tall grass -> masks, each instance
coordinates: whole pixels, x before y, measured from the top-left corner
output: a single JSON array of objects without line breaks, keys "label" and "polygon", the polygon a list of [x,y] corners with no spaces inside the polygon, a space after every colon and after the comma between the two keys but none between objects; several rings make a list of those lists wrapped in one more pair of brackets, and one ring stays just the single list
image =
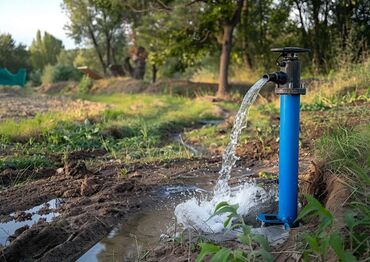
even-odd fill
[{"label": "tall grass", "polygon": [[347,181],[352,192],[349,206],[352,212],[346,216],[347,229],[349,237],[348,244],[353,250],[356,257],[365,259],[369,257],[370,253],[370,195],[369,193],[370,185],[370,124],[351,128],[341,128],[330,134],[324,136],[316,142],[316,157],[325,163],[325,168],[329,171]]}]

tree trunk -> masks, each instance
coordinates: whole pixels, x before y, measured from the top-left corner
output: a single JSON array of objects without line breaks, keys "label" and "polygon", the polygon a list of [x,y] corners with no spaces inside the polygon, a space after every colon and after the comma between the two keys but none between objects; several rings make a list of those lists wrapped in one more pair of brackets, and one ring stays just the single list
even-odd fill
[{"label": "tree trunk", "polygon": [[232,38],[234,27],[235,26],[229,25],[225,25],[223,29],[223,39],[222,50],[220,60],[219,82],[219,84],[217,94],[218,97],[225,97],[226,95],[226,91],[228,87],[228,78],[229,64],[231,51],[232,43]]},{"label": "tree trunk", "polygon": [[244,50],[243,51],[243,57],[244,63],[249,71],[250,69],[251,71],[253,64],[252,66],[252,61],[249,53],[248,36],[248,32],[247,27],[248,29],[249,8],[249,1],[247,0],[244,3],[243,9],[242,24],[242,33],[243,31],[242,45]]},{"label": "tree trunk", "polygon": [[111,56],[111,39],[109,35],[109,34],[110,33],[106,34],[106,54],[107,58],[106,62],[107,66],[111,65],[112,61]]},{"label": "tree trunk", "polygon": [[230,20],[224,21],[223,29],[222,50],[220,60],[219,83],[217,94],[218,97],[226,97],[226,91],[228,87],[228,77],[230,58],[231,51],[232,45],[233,32],[235,27],[240,21],[241,13],[243,6],[244,0],[238,0],[232,17],[231,16]]},{"label": "tree trunk", "polygon": [[152,83],[155,83],[157,78],[157,72],[158,70],[156,65],[154,63],[152,66]]},{"label": "tree trunk", "polygon": [[89,27],[89,33],[94,46],[94,48],[98,56],[100,62],[102,66],[104,74],[108,73],[107,72],[107,66],[104,61],[103,57],[99,49],[99,46],[93,31],[91,27]]}]

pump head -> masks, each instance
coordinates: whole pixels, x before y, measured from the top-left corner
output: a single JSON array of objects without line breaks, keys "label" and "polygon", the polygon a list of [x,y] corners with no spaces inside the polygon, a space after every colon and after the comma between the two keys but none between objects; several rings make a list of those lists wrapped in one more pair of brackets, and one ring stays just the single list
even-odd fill
[{"label": "pump head", "polygon": [[277,84],[275,92],[280,95],[303,95],[306,93],[306,89],[301,85],[300,80],[300,62],[298,57],[298,53],[302,53],[311,51],[309,49],[294,47],[284,47],[282,48],[272,48],[271,51],[274,52],[279,52],[280,54],[276,61],[278,66],[279,66],[281,71],[270,74],[265,75],[264,77],[273,82]]}]

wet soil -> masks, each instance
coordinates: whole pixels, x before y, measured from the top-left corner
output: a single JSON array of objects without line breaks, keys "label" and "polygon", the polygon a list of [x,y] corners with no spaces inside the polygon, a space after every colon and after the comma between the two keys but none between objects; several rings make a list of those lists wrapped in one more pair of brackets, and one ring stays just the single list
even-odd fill
[{"label": "wet soil", "polygon": [[[89,170],[84,163],[83,153],[68,157],[63,169],[55,171],[52,175],[40,178],[23,185],[9,188],[0,192],[1,205],[0,210],[0,216],[6,218],[13,213],[25,210],[57,198],[62,198],[63,202],[57,209],[58,216],[47,222],[43,220],[37,221],[28,228],[24,228],[17,234],[12,236],[11,242],[6,244],[1,250],[0,261],[74,261],[109,233],[117,224],[122,223],[142,210],[151,206],[164,196],[160,192],[164,185],[192,185],[202,177],[204,183],[212,187],[217,178],[221,163],[221,157],[193,159],[181,159],[168,162],[160,162],[148,164],[125,164],[113,163],[94,170]],[[235,169],[235,173],[244,173],[252,167],[256,174],[261,170],[269,172],[277,172],[277,164],[275,160],[255,162],[248,158],[242,158]],[[123,169],[130,171],[123,177],[119,170]],[[239,183],[237,174],[231,184]]]}]

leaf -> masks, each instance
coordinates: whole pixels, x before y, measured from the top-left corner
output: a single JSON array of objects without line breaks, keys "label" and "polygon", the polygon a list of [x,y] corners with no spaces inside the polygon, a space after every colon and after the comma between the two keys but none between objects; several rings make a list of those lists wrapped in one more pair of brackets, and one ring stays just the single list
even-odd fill
[{"label": "leaf", "polygon": [[218,252],[221,248],[222,247],[213,244],[207,243],[200,243],[199,246],[201,247],[201,251],[197,257],[195,261],[195,262],[199,262],[203,261],[203,260],[206,256],[210,254],[214,254]]},{"label": "leaf", "polygon": [[304,237],[304,238],[310,246],[310,247],[314,252],[318,252],[319,254],[320,250],[319,245],[317,239],[312,236],[308,234],[307,233]]},{"label": "leaf", "polygon": [[229,259],[231,252],[231,250],[226,248],[223,248],[220,250],[212,257],[211,262],[227,262]]},{"label": "leaf", "polygon": [[320,218],[320,229],[323,230],[323,229],[332,225],[333,219],[333,217],[329,210],[323,207],[323,206],[318,200],[311,196],[307,194],[305,194],[305,198],[306,198],[308,202],[306,206],[301,210],[296,220],[296,221],[304,218],[310,215],[314,214],[319,216]]},{"label": "leaf", "polygon": [[335,253],[341,261],[351,262],[356,261],[357,261],[355,257],[348,251],[344,250],[343,247],[342,240],[338,232],[333,232],[330,236],[330,245],[333,249]]},{"label": "leaf", "polygon": [[[255,257],[261,257],[262,259],[262,261],[269,262],[271,261],[272,262],[273,260],[272,254],[267,251],[263,249],[259,249],[261,250],[257,250],[250,252],[249,256],[250,258]],[[252,261],[254,261],[254,259],[249,259]]]},{"label": "leaf", "polygon": [[243,251],[238,249],[233,252],[233,257],[235,262],[240,262],[247,261],[247,259]]},{"label": "leaf", "polygon": [[252,236],[252,239],[256,242],[264,249],[267,251],[271,250],[270,249],[270,247],[268,241],[265,236],[257,234],[256,234]]}]

